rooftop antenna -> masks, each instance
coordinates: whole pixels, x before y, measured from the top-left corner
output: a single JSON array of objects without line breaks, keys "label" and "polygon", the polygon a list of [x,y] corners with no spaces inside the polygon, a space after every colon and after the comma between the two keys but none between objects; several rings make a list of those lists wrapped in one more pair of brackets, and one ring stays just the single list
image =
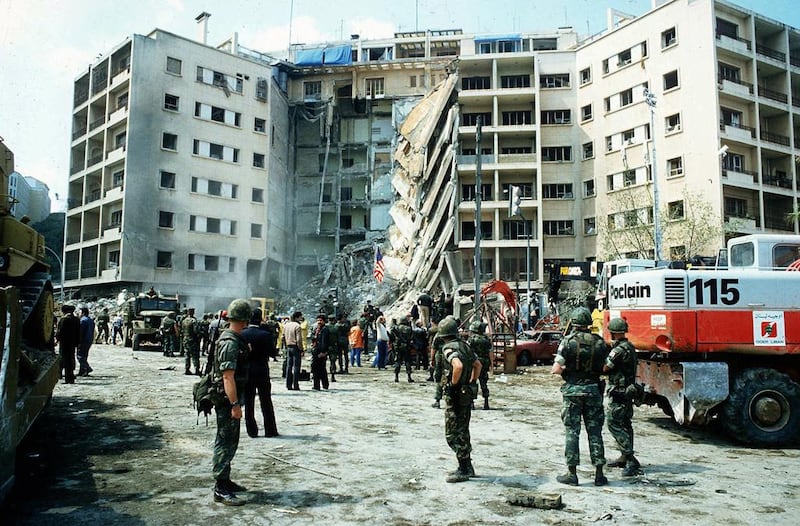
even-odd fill
[{"label": "rooftop antenna", "polygon": [[204,11],[199,14],[195,19],[201,27],[200,41],[205,45],[207,45],[208,31],[208,18],[212,15],[209,13]]}]

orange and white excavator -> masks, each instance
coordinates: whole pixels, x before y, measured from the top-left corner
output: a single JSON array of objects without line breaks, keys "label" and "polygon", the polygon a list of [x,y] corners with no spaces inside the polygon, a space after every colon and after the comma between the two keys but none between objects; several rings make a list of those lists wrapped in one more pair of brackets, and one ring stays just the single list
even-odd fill
[{"label": "orange and white excavator", "polygon": [[681,424],[704,424],[716,419],[732,437],[745,443],[764,446],[782,445],[797,442],[800,438],[800,272],[800,236],[755,234],[734,238],[728,241],[726,262],[713,266],[694,266],[687,268],[657,268],[618,274],[608,279],[605,324],[616,316],[625,319],[629,328],[627,336],[637,350],[638,360],[637,382],[644,386],[646,403],[656,404]]}]

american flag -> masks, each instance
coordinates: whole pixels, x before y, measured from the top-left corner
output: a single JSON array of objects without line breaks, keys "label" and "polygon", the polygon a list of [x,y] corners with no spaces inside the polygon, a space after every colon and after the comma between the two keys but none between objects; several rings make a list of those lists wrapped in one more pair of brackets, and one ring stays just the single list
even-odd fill
[{"label": "american flag", "polygon": [[384,275],[385,268],[381,252],[379,247],[376,247],[376,251],[375,262],[373,272],[374,278],[380,283],[382,282]]}]

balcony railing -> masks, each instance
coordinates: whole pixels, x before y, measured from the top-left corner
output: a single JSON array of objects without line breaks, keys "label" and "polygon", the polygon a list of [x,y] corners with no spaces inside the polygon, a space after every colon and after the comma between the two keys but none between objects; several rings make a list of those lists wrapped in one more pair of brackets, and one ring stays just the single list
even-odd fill
[{"label": "balcony railing", "polygon": [[761,139],[769,142],[786,146],[790,146],[790,138],[787,136],[765,131],[760,131],[760,137]]},{"label": "balcony railing", "polygon": [[800,93],[792,93],[791,100],[791,102],[792,106],[796,107],[800,107]]},{"label": "balcony railing", "polygon": [[72,135],[72,139],[73,141],[86,134],[87,130],[88,129],[84,126],[74,131]]},{"label": "balcony railing", "polygon": [[721,83],[724,81],[732,82],[733,83],[744,86],[748,88],[750,93],[753,94],[754,92],[754,86],[752,83],[746,82],[738,78],[731,77],[723,75],[718,75],[718,82]]},{"label": "balcony railing", "polygon": [[756,50],[757,54],[768,57],[781,62],[785,62],[786,58],[786,54],[784,53],[768,47],[757,43],[756,46]]},{"label": "balcony railing", "polygon": [[89,129],[90,131],[95,129],[105,123],[105,118],[106,117],[102,116],[100,118],[96,119],[89,124]]},{"label": "balcony railing", "polygon": [[82,237],[83,241],[93,240],[94,239],[98,239],[100,233],[99,229],[95,229],[93,230],[85,230]]},{"label": "balcony railing", "polygon": [[791,178],[787,175],[776,175],[764,174],[763,176],[764,184],[777,187],[791,189],[792,187],[792,183]]},{"label": "balcony railing", "polygon": [[752,45],[751,41],[737,36],[720,32],[718,29],[716,32],[716,38],[719,40],[724,36],[730,39],[738,41],[746,44],[748,50],[752,50]]},{"label": "balcony railing", "polygon": [[800,68],[800,58],[790,55],[790,63],[792,66]]},{"label": "balcony railing", "polygon": [[98,200],[101,198],[101,194],[100,190],[95,190],[86,195],[84,202],[84,204],[87,204]]},{"label": "balcony railing", "polygon": [[79,90],[76,90],[74,96],[74,106],[76,107],[87,101],[89,97],[88,89],[83,89]]},{"label": "balcony railing", "polygon": [[66,239],[66,243],[68,244],[72,244],[77,243],[80,241],[80,234],[78,233],[74,233],[76,234],[71,234],[67,235]]},{"label": "balcony railing", "polygon": [[739,129],[745,130],[750,132],[752,138],[756,138],[755,128],[736,123],[720,121],[720,128],[723,132],[726,126]]},{"label": "balcony railing", "polygon": [[88,164],[88,166],[92,166],[102,161],[103,160],[103,156],[101,153],[100,155],[96,155],[90,158]]},{"label": "balcony railing", "polygon": [[788,103],[788,97],[786,94],[764,87],[758,86],[758,94],[763,97],[783,103]]},{"label": "balcony railing", "polygon": [[82,162],[81,163],[77,163],[71,166],[70,171],[70,175],[72,175],[81,171],[85,168]]},{"label": "balcony railing", "polygon": [[758,173],[754,171],[744,170],[745,169],[726,168],[722,167],[722,176],[727,178],[729,174],[741,174],[746,175],[751,177],[753,183],[757,183],[758,177]]},{"label": "balcony railing", "polygon": [[67,200],[67,205],[68,209],[72,209],[81,206],[81,199],[69,198]]}]

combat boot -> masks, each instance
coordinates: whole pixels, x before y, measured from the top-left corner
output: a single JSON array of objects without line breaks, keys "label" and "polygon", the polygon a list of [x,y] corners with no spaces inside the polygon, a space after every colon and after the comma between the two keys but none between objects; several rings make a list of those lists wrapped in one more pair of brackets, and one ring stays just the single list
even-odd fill
[{"label": "combat boot", "polygon": [[440,400],[435,400],[431,407],[434,408],[441,408],[440,404]]},{"label": "combat boot", "polygon": [[484,404],[483,409],[486,410],[490,410],[489,401],[488,397],[484,399]]},{"label": "combat boot", "polygon": [[468,481],[470,477],[469,476],[468,469],[465,462],[465,459],[459,459],[459,465],[458,469],[448,474],[445,482],[451,483],[455,483]]},{"label": "combat boot", "polygon": [[412,374],[408,374],[408,383],[414,383],[414,381],[411,375]]},{"label": "combat boot", "polygon": [[213,498],[214,502],[221,503],[227,506],[240,506],[246,503],[244,500],[240,499],[231,491],[223,487],[218,483],[213,490]]},{"label": "combat boot", "polygon": [[464,462],[466,462],[464,466],[467,473],[470,478],[472,478],[476,477],[475,471],[473,466],[471,462],[471,458],[467,458]]},{"label": "combat boot", "polygon": [[596,466],[596,470],[594,482],[594,486],[603,486],[608,484],[608,479],[604,476],[603,471],[603,466]]},{"label": "combat boot", "polygon": [[621,454],[618,458],[607,464],[610,467],[625,467],[628,459],[626,454]]},{"label": "combat boot", "polygon": [[395,373],[395,380],[394,378],[395,383],[398,383],[399,381],[399,373]]},{"label": "combat boot", "polygon": [[576,486],[579,484],[578,479],[576,472],[576,466],[568,466],[568,473],[561,475],[557,476],[557,480],[559,483]]},{"label": "combat boot", "polygon": [[337,381],[334,375],[332,374],[334,373],[331,373],[331,377],[330,382],[337,382]]},{"label": "combat boot", "polygon": [[639,474],[640,463],[633,455],[629,455],[628,459],[624,468],[622,472],[622,477],[628,477],[635,476]]}]

